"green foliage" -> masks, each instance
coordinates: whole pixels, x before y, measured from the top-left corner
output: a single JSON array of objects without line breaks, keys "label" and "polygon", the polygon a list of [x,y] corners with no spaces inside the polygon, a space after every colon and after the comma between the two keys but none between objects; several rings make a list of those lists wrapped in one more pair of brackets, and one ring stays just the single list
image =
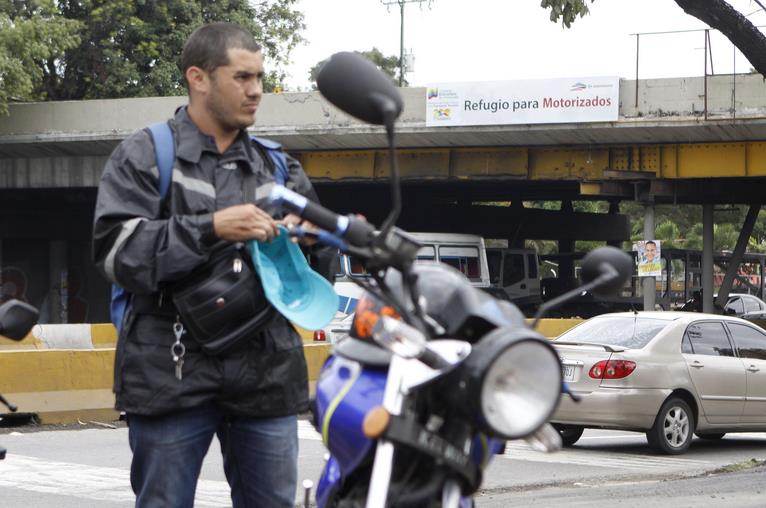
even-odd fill
[{"label": "green foliage", "polygon": [[130,97],[179,95],[186,94],[179,65],[184,42],[194,29],[206,22],[225,21],[237,23],[251,31],[264,48],[268,73],[265,84],[266,92],[281,87],[291,50],[302,41],[303,15],[293,8],[297,0],[263,0],[251,3],[247,0],[125,0],[118,2],[107,0],[40,0],[34,1],[0,0],[0,58],[0,109],[10,97],[25,100],[71,100]]},{"label": "green foliage", "polygon": [[[357,51],[356,52],[374,63],[380,69],[389,76],[394,84],[398,86],[398,80],[396,77],[399,71],[399,56],[385,56],[378,48],[374,47],[370,50],[361,52]],[[312,66],[309,72],[309,79],[312,84],[312,89],[316,89],[316,79],[320,71],[326,60],[323,60]],[[408,86],[406,79],[403,82],[403,86]]]},{"label": "green foliage", "polygon": [[[589,11],[586,0],[541,0],[541,6],[545,9],[550,9],[550,20],[557,23],[560,18],[562,23],[566,28],[570,28],[577,16],[583,17],[589,13]],[[591,3],[596,0],[590,0]]]},{"label": "green foliage", "polygon": [[10,100],[36,100],[46,98],[41,88],[44,77],[44,68],[46,64],[56,65],[58,59],[66,50],[77,46],[80,42],[79,32],[81,25],[78,21],[65,19],[59,15],[52,0],[40,0],[31,2],[9,1],[0,1],[0,114],[7,114],[7,105]]},{"label": "green foliage", "polygon": [[681,242],[684,242],[680,237],[680,229],[678,225],[670,220],[666,220],[655,226],[655,233],[656,239],[662,240],[661,244],[662,248],[681,248]]},{"label": "green foliage", "polygon": [[[702,250],[702,207],[698,205],[655,205],[655,239],[662,241],[662,248],[673,248]],[[735,248],[738,237],[748,211],[748,205],[724,209],[715,209],[714,214],[714,249],[720,251],[731,250]],[[644,206],[638,202],[624,201],[620,205],[620,213],[628,215],[631,225],[631,242],[643,239],[644,213]],[[766,252],[766,208],[759,213],[747,246],[747,252]],[[604,213],[608,210],[608,203],[601,201],[573,201],[572,206],[575,212]],[[542,254],[558,253],[557,242],[548,240],[527,240],[526,245]],[[559,210],[562,206],[560,201],[536,201],[523,203],[525,207],[552,210]],[[591,250],[604,242],[576,241],[575,251]],[[623,248],[630,251],[631,245],[626,241]]]}]

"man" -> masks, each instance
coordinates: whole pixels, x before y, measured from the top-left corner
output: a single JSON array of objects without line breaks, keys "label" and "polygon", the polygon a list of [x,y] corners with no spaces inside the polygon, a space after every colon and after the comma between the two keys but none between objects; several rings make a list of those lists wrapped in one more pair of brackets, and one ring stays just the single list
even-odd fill
[{"label": "man", "polygon": [[[234,348],[214,356],[203,353],[196,342],[185,335],[180,338],[185,347],[181,377],[172,353],[175,316],[164,289],[207,262],[213,250],[225,243],[271,239],[278,233],[277,224],[299,222],[293,215],[278,222],[258,206],[243,202],[243,179],[255,177],[258,187],[274,182],[273,170],[259,146],[251,141],[245,129],[253,124],[262,94],[263,60],[261,49],[249,33],[234,24],[216,23],[199,27],[187,40],[182,55],[182,70],[188,87],[189,105],[179,109],[170,122],[176,147],[171,190],[166,198],[160,199],[157,164],[151,135],[145,129],[133,134],[117,147],[108,161],[99,187],[94,224],[94,261],[107,278],[131,292],[133,296],[124,318],[116,351],[114,388],[117,408],[126,412],[132,453],[131,480],[138,507],[192,507],[201,464],[215,433],[219,440],[234,507],[285,507],[295,505],[297,446],[296,414],[308,409],[307,374],[300,336],[280,314]],[[288,157],[289,187],[313,200],[317,197],[298,162]]]},{"label": "man", "polygon": [[656,254],[657,250],[656,242],[650,240],[645,243],[644,250],[644,263],[648,264],[656,262],[655,261]]}]

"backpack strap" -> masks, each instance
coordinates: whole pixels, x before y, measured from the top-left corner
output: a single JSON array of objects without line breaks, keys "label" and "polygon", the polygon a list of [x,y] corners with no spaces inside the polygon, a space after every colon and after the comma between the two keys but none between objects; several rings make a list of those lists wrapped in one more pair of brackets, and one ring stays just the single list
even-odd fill
[{"label": "backpack strap", "polygon": [[159,174],[159,190],[162,200],[166,196],[172,180],[172,171],[175,158],[175,145],[173,135],[168,122],[158,122],[148,126],[154,142],[155,156]]},{"label": "backpack strap", "polygon": [[252,136],[251,139],[260,145],[268,155],[272,162],[274,167],[274,176],[276,183],[283,186],[289,178],[289,173],[286,156],[280,143],[268,139]]},{"label": "backpack strap", "polygon": [[[158,122],[148,126],[154,144],[155,156],[159,174],[159,189],[161,200],[166,197],[172,178],[172,171],[175,158],[175,145],[172,131],[168,122]],[[121,329],[125,313],[133,298],[130,292],[113,283],[111,290],[110,314],[111,320],[119,333]]]}]

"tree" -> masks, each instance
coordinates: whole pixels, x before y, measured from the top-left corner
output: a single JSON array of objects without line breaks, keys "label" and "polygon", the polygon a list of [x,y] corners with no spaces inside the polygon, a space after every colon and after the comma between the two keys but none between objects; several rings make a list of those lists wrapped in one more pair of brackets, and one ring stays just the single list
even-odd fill
[{"label": "tree", "polygon": [[181,51],[185,40],[195,28],[206,22],[225,21],[237,23],[249,30],[263,46],[269,72],[264,86],[268,92],[281,84],[285,75],[284,66],[289,60],[290,51],[304,39],[300,34],[304,27],[302,14],[293,8],[297,0],[263,0],[256,2],[245,0],[221,0],[214,2],[199,0],[126,0],[119,2],[107,0],[49,0],[33,2],[17,0],[0,1],[1,9],[15,22],[29,18],[27,4],[46,4],[58,20],[65,20],[67,27],[76,26],[80,31],[78,44],[58,45],[58,50],[35,57],[32,71],[41,78],[34,83],[33,90],[21,98],[60,100],[180,95],[185,93],[179,64]]},{"label": "tree", "polygon": [[[686,13],[700,20],[724,34],[744,55],[759,73],[766,76],[766,36],[742,14],[735,9],[725,0],[674,0]],[[541,7],[551,9],[550,20],[556,22],[560,19],[565,27],[569,28],[578,16],[582,17],[589,12],[586,0],[542,0]]]},{"label": "tree", "polygon": [[[398,80],[396,76],[399,70],[399,58],[396,56],[384,56],[380,50],[374,47],[370,50],[361,52],[357,51],[355,52],[371,61],[387,75],[388,75],[394,84],[398,86]],[[316,90],[316,79],[322,67],[327,60],[322,60],[313,66],[309,72],[309,79],[312,84],[312,88]],[[403,86],[408,86],[408,82],[404,79]]]},{"label": "tree", "polygon": [[77,46],[80,42],[79,32],[81,25],[78,21],[64,19],[58,12],[52,0],[31,2],[11,1],[0,1],[0,115],[7,114],[7,105],[9,101],[42,99],[46,98],[40,92],[44,77],[42,66],[44,62],[49,61],[56,65],[66,50]]}]

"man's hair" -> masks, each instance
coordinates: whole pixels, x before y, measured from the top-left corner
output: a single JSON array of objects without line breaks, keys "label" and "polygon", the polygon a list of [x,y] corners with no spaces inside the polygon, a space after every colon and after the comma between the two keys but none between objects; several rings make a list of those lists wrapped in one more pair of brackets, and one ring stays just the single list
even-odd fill
[{"label": "man's hair", "polygon": [[200,26],[190,35],[184,46],[181,57],[181,70],[185,80],[186,71],[193,66],[199,67],[210,74],[220,66],[229,65],[227,50],[234,48],[256,52],[260,51],[261,47],[249,32],[236,24],[224,22],[217,22]]},{"label": "man's hair", "polygon": [[654,245],[656,248],[656,244],[655,242],[650,240],[645,243],[645,247],[649,245]]}]

